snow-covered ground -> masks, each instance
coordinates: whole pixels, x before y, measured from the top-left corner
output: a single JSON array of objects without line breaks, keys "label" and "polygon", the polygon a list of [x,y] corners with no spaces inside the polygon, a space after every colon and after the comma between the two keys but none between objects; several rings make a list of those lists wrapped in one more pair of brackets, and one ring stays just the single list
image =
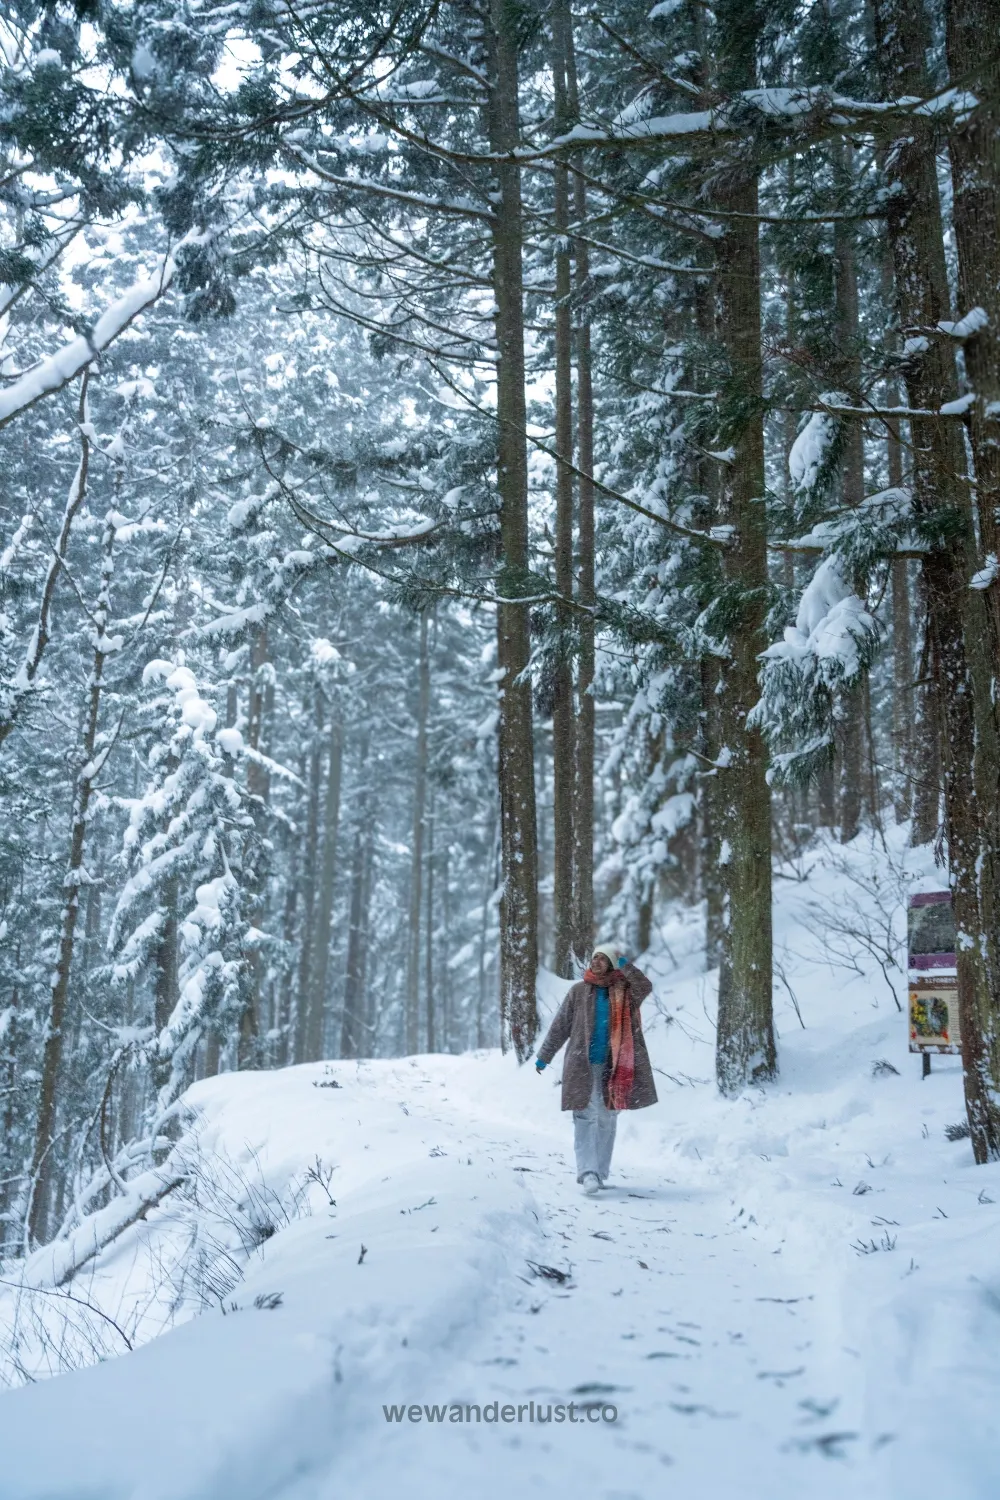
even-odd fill
[{"label": "snow-covered ground", "polygon": [[[699,972],[697,916],[676,912],[646,960],[656,987],[643,1012],[661,1103],[621,1118],[612,1185],[594,1200],[580,1196],[572,1167],[572,1122],[558,1110],[559,1062],[542,1075],[497,1053],[319,1065],[206,1080],[189,1092],[206,1180],[199,1207],[169,1198],[70,1286],[144,1347],[104,1363],[11,1391],[0,1398],[1,1500],[313,1500],[569,1494],[588,1500],[652,1500],[658,1496],[891,1500],[984,1500],[1000,1491],[1000,1165],[975,1168],[967,1140],[948,1142],[943,1128],[964,1118],[959,1060],[938,1059],[927,1081],[906,1049],[904,975],[878,963],[901,959],[902,895],[913,882],[940,883],[924,863],[902,874],[903,851],[890,843],[889,856],[816,850],[776,882],[780,1083],[724,1102],[713,1085],[712,977]],[[386,1407],[420,1407],[420,1421],[386,1419]],[[13,1327],[17,1299],[8,1291],[0,1315]],[[543,999],[550,1012],[563,986],[548,980]],[[192,1317],[198,1297],[216,1305]]]}]

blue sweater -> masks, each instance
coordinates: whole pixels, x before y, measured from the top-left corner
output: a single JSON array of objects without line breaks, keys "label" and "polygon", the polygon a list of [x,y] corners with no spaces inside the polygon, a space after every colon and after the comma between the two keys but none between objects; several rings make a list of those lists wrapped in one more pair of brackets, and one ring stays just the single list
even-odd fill
[{"label": "blue sweater", "polygon": [[608,988],[600,988],[596,990],[595,1003],[595,1014],[594,1027],[589,1046],[588,1059],[591,1064],[602,1064],[607,1060],[610,1038],[610,1013]]}]

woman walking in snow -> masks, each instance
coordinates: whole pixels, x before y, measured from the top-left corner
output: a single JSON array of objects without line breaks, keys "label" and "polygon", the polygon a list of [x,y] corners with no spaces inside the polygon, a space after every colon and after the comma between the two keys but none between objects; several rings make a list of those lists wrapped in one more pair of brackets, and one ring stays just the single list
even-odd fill
[{"label": "woman walking in snow", "polygon": [[586,1194],[593,1195],[607,1184],[619,1110],[643,1108],[658,1101],[638,1010],[653,987],[649,979],[608,944],[596,947],[583,980],[570,988],[550,1026],[536,1057],[536,1070],[541,1073],[565,1041],[569,1040],[563,1066],[561,1109],[573,1111],[577,1179]]}]

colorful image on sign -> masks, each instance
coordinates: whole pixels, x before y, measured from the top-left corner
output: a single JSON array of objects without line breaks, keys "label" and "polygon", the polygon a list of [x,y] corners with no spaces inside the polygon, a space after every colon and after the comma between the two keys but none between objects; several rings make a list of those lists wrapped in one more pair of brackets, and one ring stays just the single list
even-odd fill
[{"label": "colorful image on sign", "polygon": [[949,1033],[949,1007],[945,1000],[939,996],[922,996],[914,990],[910,998],[910,1013],[911,1035],[913,1039],[947,1046],[951,1040]]}]

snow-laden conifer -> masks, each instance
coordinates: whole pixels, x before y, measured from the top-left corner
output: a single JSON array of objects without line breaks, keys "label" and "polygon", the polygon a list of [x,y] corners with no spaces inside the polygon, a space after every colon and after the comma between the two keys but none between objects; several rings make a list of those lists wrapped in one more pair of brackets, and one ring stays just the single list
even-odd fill
[{"label": "snow-laden conifer", "polygon": [[238,729],[221,727],[207,690],[179,653],[174,660],[153,659],[143,671],[143,686],[151,693],[144,710],[148,740],[145,786],[138,797],[121,800],[129,815],[121,854],[129,874],[115,905],[108,941],[117,986],[138,979],[156,962],[167,921],[176,921],[179,943],[177,990],[170,1012],[154,1015],[149,1042],[164,1103],[183,1085],[188,1057],[201,1037],[210,1031],[224,1044],[235,1036],[247,1005],[250,955],[261,935],[251,926],[250,913],[262,840],[242,775],[243,741]]}]

